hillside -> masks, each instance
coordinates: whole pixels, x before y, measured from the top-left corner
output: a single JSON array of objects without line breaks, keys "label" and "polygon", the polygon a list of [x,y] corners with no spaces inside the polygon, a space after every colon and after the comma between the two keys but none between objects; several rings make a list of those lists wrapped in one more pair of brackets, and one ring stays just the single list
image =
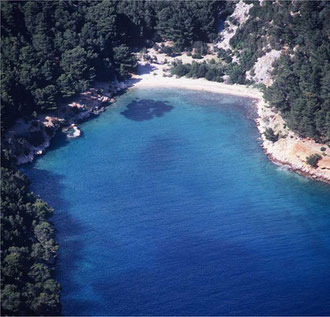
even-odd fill
[{"label": "hillside", "polygon": [[[54,228],[48,220],[53,210],[29,191],[29,181],[16,168],[16,164],[31,161],[37,153],[42,153],[57,130],[66,129],[78,134],[75,123],[91,115],[96,115],[112,102],[116,93],[128,87],[121,82],[129,80],[141,65],[155,67],[156,76],[185,76],[232,84],[253,85],[261,89],[267,102],[259,114],[259,126],[267,153],[280,162],[295,162],[296,169],[322,179],[322,171],[329,171],[330,125],[330,3],[326,1],[171,1],[39,1],[1,1],[1,74],[2,188],[1,257],[3,280],[1,287],[2,313],[10,315],[43,314],[60,314],[60,287],[53,277],[57,246],[54,240]],[[217,33],[223,19],[225,28]]]},{"label": "hillside", "polygon": [[[235,12],[227,19],[238,26],[234,29],[234,34],[229,41],[230,54],[237,58],[242,71],[246,74],[247,80],[257,83],[266,84],[265,97],[270,104],[280,111],[289,128],[296,132],[303,137],[310,137],[318,141],[328,142],[330,135],[330,106],[329,99],[330,49],[329,39],[330,33],[329,21],[330,17],[330,5],[328,1],[265,1],[261,3],[257,1],[241,1],[236,4]],[[248,15],[242,21],[236,11],[246,11],[249,7]]]}]

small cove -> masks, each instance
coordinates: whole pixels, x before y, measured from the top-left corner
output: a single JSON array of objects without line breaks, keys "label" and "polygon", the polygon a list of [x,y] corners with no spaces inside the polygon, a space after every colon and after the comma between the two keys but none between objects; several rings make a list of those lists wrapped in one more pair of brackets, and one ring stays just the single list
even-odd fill
[{"label": "small cove", "polygon": [[258,140],[258,132],[253,121],[248,119],[251,100],[232,96],[168,89],[134,89],[121,97],[102,115],[81,125],[83,137],[66,142],[58,138],[50,151],[34,163],[23,168],[31,179],[33,191],[55,208],[54,222],[60,247],[57,276],[63,287],[62,299],[63,315],[328,315],[330,311],[330,189],[329,185],[305,179],[272,164],[263,153]]}]

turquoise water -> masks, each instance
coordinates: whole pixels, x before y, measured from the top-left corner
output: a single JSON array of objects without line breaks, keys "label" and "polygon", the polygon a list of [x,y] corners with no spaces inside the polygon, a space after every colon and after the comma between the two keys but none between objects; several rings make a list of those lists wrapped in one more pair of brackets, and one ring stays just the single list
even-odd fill
[{"label": "turquoise water", "polygon": [[250,114],[251,103],[248,99],[189,91],[163,90],[134,90],[120,97],[114,105],[98,117],[81,125],[83,136],[68,142],[59,137],[51,150],[32,165],[23,167],[32,181],[32,189],[57,210],[52,220],[55,224],[60,245],[57,276],[63,287],[62,303],[64,315],[330,315],[330,186],[303,178],[271,163],[263,153],[258,140],[258,133]]}]

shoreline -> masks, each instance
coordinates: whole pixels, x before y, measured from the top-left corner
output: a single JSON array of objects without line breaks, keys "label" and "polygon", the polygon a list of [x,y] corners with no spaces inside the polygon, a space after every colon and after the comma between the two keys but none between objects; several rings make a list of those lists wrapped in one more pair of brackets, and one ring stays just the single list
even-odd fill
[{"label": "shoreline", "polygon": [[[330,149],[327,145],[318,143],[308,138],[301,138],[292,131],[288,129],[281,115],[273,109],[272,110],[264,99],[261,91],[255,88],[243,85],[233,84],[233,85],[209,81],[203,78],[196,79],[183,77],[178,78],[165,76],[164,65],[152,64],[154,72],[137,75],[132,78],[137,82],[132,84],[130,88],[169,88],[193,90],[207,92],[231,95],[254,99],[253,103],[256,108],[257,114],[255,121],[262,143],[261,145],[265,154],[274,164],[285,166],[290,170],[305,177],[330,184]],[[316,153],[322,155],[322,159],[320,160],[317,168],[310,166],[306,163],[306,157]],[[271,128],[280,136],[278,141],[274,142],[267,140],[263,134],[266,128]],[[325,147],[325,157],[320,150],[321,147]]]},{"label": "shoreline", "polygon": [[225,94],[247,98],[260,99],[262,98],[262,94],[258,89],[242,85],[234,84],[232,85],[210,81],[203,78],[196,79],[181,77],[182,78],[168,77],[151,76],[142,75],[133,77],[141,79],[134,84],[128,89],[135,88],[168,88],[183,89],[192,90],[215,93],[221,94]]},{"label": "shoreline", "polygon": [[[55,135],[55,131],[60,130],[69,138],[80,137],[80,131],[76,124],[87,119],[92,116],[97,116],[114,102],[117,96],[128,90],[138,88],[142,89],[153,88],[167,88],[184,89],[230,95],[253,99],[253,104],[256,108],[257,116],[254,120],[259,132],[263,150],[269,159],[277,165],[286,166],[289,170],[314,180],[330,183],[330,148],[324,144],[318,144],[314,140],[301,138],[287,128],[283,118],[275,110],[270,108],[264,99],[261,91],[256,88],[243,85],[219,83],[207,80],[203,78],[196,79],[183,77],[175,78],[167,75],[167,65],[152,64],[139,62],[138,75],[133,75],[131,79],[121,82],[96,83],[92,88],[80,94],[68,103],[61,105],[58,111],[45,115],[39,115],[37,119],[26,123],[20,118],[10,130],[6,139],[11,147],[20,153],[13,155],[17,165],[32,162],[36,156],[42,155],[50,145],[50,141]],[[28,143],[17,145],[16,141],[23,131],[27,134],[36,132],[42,134],[43,142],[37,146]],[[322,156],[317,168],[310,167],[305,161],[307,156],[317,153],[321,155],[320,147],[326,148],[326,156]],[[271,128],[280,135],[279,140],[273,143],[265,138],[263,134],[266,128]],[[32,127],[32,121],[38,121],[38,127]],[[65,108],[65,115],[60,111]],[[102,88],[102,93],[97,92]]]},{"label": "shoreline", "polygon": [[9,128],[5,135],[5,148],[11,152],[11,157],[16,165],[20,165],[33,162],[36,157],[44,154],[58,131],[66,135],[68,139],[76,138],[81,136],[81,132],[77,124],[96,116],[106,110],[111,104],[115,102],[117,96],[121,94],[127,90],[129,84],[122,82],[97,82],[89,89],[66,101],[58,105],[58,109],[52,112],[40,114],[35,118],[31,118],[27,120],[23,118],[18,119],[13,126]]}]

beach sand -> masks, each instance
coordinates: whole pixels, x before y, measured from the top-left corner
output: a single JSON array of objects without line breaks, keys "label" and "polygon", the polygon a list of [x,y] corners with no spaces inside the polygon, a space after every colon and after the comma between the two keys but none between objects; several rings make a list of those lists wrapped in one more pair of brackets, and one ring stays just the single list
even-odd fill
[{"label": "beach sand", "polygon": [[[263,98],[262,92],[255,88],[236,84],[232,85],[221,83],[208,81],[204,78],[196,79],[182,77],[178,78],[169,76],[167,71],[169,67],[167,65],[153,64],[143,62],[139,64],[138,75],[134,75],[131,81],[131,86],[138,88],[159,88],[166,87],[171,88],[196,90],[208,92],[233,95],[238,96],[252,98],[256,100],[254,103],[257,108],[258,117],[256,118],[256,122],[262,141],[262,145],[265,152],[274,163],[286,166],[293,171],[308,177],[330,183],[330,149],[327,145],[318,143],[311,139],[307,138],[302,138],[287,128],[283,119],[276,109],[272,109]],[[274,143],[266,139],[263,134],[266,128],[271,128],[280,135],[279,140]],[[317,168],[312,167],[306,163],[306,157],[316,153],[322,156]],[[322,152],[321,147],[327,149]]]}]

